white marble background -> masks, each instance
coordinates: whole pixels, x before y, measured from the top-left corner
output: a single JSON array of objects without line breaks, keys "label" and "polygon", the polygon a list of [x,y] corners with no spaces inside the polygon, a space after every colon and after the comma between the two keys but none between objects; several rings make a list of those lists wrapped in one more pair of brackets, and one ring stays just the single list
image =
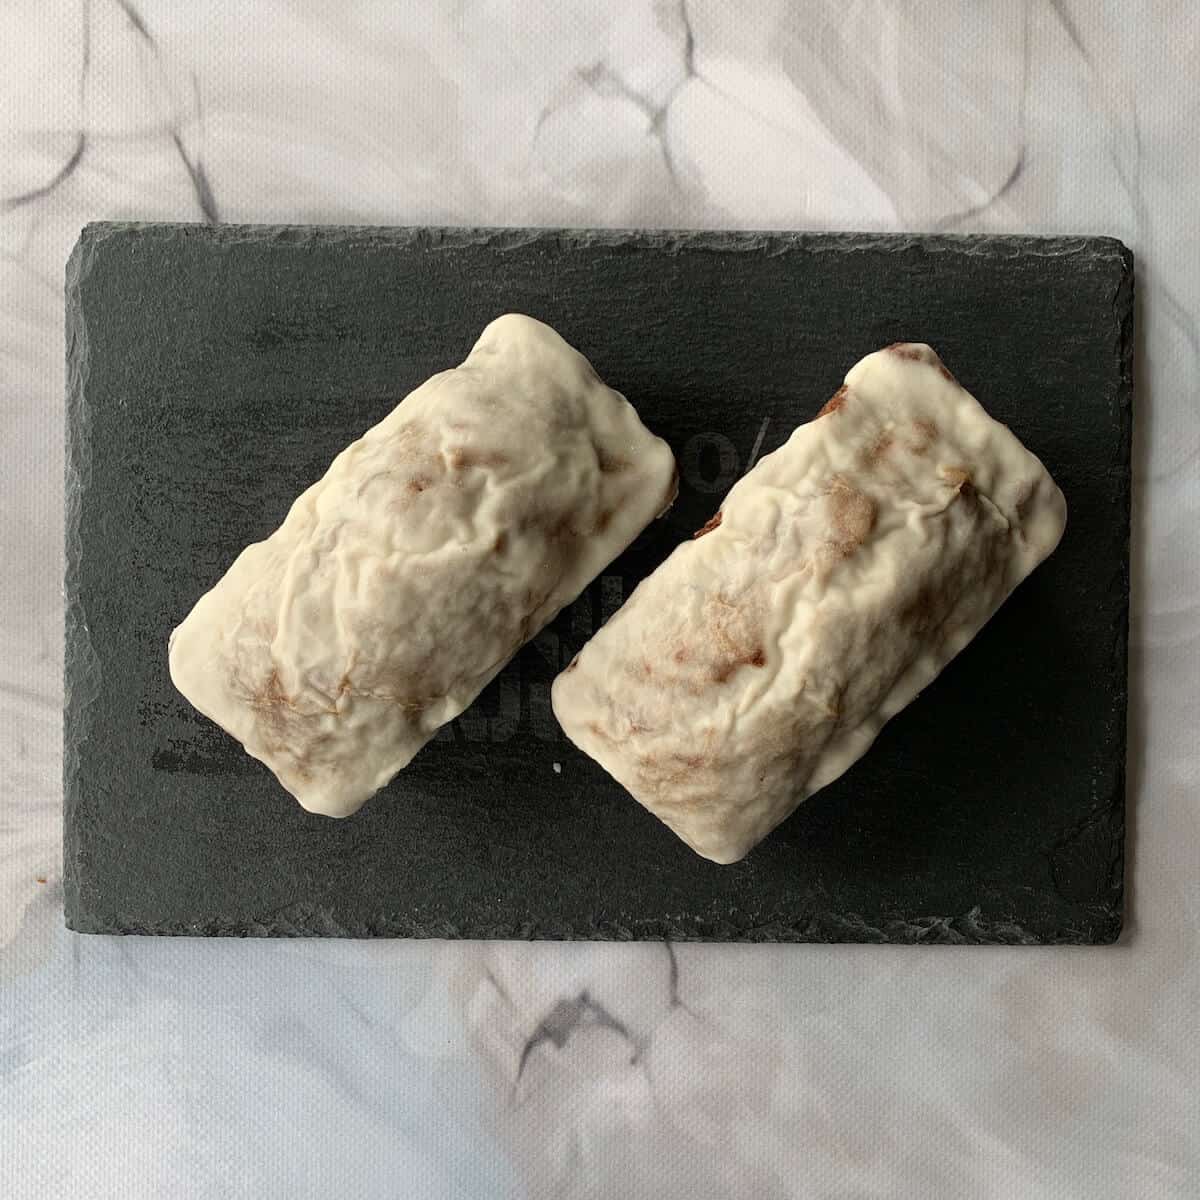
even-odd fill
[{"label": "white marble background", "polygon": [[[1200,1196],[1200,546],[1200,209],[1200,10],[1190,0],[926,4],[857,0],[813,2],[462,0],[339,3],[334,0],[3,0],[0,12],[0,1189],[2,1197],[699,1197],[1143,1198]],[[83,221],[96,218],[636,225],[1093,232],[1121,236],[1138,254],[1140,296],[1131,787],[1131,919],[1121,946],[1094,950],[781,947],[618,946],[195,942],[75,938],[60,927],[62,264]]]}]

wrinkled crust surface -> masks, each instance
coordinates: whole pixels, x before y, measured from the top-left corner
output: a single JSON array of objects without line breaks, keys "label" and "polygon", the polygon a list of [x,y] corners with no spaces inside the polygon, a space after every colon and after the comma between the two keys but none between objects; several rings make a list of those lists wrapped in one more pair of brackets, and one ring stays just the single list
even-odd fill
[{"label": "wrinkled crust surface", "polygon": [[602,383],[586,360],[548,326],[526,317],[507,314],[488,325],[462,366],[433,376],[335,459],[323,478],[298,497],[278,531],[246,548],[170,637],[170,676],[182,695],[263,761],[307,810],[347,816],[404,767],[439,727],[462,712],[523,644],[579,593],[675,497],[675,463],[667,444],[647,431],[626,399]]},{"label": "wrinkled crust surface", "polygon": [[813,792],[833,781],[867,750],[885,722],[914,698],[973,637],[1016,585],[1056,547],[1065,528],[1066,501],[1040,461],[957,384],[930,346],[903,342],[859,361],[828,405],[732,487],[718,513],[647,578],[553,685],[553,708],[566,733],[699,854],[722,864],[737,861]]}]

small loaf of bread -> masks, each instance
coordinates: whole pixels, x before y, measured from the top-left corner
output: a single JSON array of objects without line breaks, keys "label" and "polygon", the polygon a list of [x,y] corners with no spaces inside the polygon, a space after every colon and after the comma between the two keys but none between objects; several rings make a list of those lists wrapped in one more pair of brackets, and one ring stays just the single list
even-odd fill
[{"label": "small loaf of bread", "polygon": [[393,777],[442,726],[464,710],[510,658],[672,502],[676,487],[675,461],[666,443],[648,432],[629,403],[600,380],[586,359],[544,323],[509,314],[489,323],[463,365],[432,377],[335,458],[324,477],[297,498],[282,525],[265,540],[246,548],[170,637],[169,666],[175,686],[195,707],[235,737],[309,810],[339,816],[350,814]]},{"label": "small loaf of bread", "polygon": [[837,778],[867,750],[886,721],[911,701],[974,636],[1012,590],[1056,547],[1065,528],[1066,501],[1041,462],[954,380],[931,348],[922,344],[896,344],[862,359],[821,413],[737,482],[712,520],[647,578],[558,678],[553,687],[553,710],[571,739],[697,852],[720,864],[740,859],[812,793]]}]

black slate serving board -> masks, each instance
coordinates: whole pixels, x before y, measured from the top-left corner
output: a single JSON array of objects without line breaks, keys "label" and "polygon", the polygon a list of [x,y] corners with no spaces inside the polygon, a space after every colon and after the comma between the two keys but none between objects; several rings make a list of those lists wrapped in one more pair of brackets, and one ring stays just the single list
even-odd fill
[{"label": "black slate serving board", "polygon": [[[1116,240],[774,234],[491,231],[100,224],[85,229],[67,268],[68,462],[65,802],[66,919],[72,930],[113,933],[1038,943],[1111,942],[1121,929],[1130,477],[1132,257]],[[860,355],[899,339],[930,341],[959,379],[1043,458],[1068,497],[1070,520],[1063,544],[921,699],[891,723],[863,762],[815,797],[742,863],[722,868],[697,858],[561,736],[548,705],[550,679],[639,579],[705,520],[746,465],[815,413]],[[335,454],[431,373],[461,361],[486,321],[512,309],[553,323],[674,447],[683,472],[679,503],[516,659],[477,703],[357,816],[340,822],[304,813],[259,765],[173,691],[166,668],[167,634],[246,543],[266,536]]]}]

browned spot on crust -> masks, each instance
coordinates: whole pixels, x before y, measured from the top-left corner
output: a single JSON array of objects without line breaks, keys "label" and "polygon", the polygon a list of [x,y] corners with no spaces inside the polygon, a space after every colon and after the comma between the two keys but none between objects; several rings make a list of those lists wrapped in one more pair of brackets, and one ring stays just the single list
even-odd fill
[{"label": "browned spot on crust", "polygon": [[624,659],[622,669],[633,679],[644,682],[649,681],[653,676],[653,667],[649,660],[643,657],[638,659]]},{"label": "browned spot on crust", "polygon": [[848,397],[848,390],[847,386],[843,384],[816,414],[818,418],[838,411],[843,407]]},{"label": "browned spot on crust", "polygon": [[718,684],[723,684],[728,681],[737,670],[742,663],[735,661],[715,665],[712,672],[712,681]]},{"label": "browned spot on crust", "polygon": [[852,487],[842,477],[834,477],[827,495],[827,509],[831,527],[830,543],[843,558],[851,555],[864,543],[874,527],[876,516],[876,506],[870,498],[862,492]]},{"label": "browned spot on crust", "polygon": [[307,781],[311,778],[309,767],[312,758],[329,740],[328,734],[316,733],[312,719],[324,714],[337,716],[336,697],[329,708],[302,709],[284,690],[276,668],[272,668],[264,682],[244,697],[244,701],[255,710],[260,733],[272,745],[272,749],[287,762],[287,768],[298,780]]},{"label": "browned spot on crust", "polygon": [[423,477],[414,477],[407,482],[405,489],[411,493],[418,494],[422,492],[432,484],[430,479]]},{"label": "browned spot on crust", "polygon": [[970,474],[962,467],[944,467],[940,472],[942,476],[958,493],[962,498],[967,499],[971,498],[975,491]]},{"label": "browned spot on crust", "polygon": [[947,381],[957,386],[957,381],[950,371],[945,367],[937,353],[929,347],[908,343],[896,342],[884,348],[889,352],[910,361],[922,362],[928,365],[934,366]]},{"label": "browned spot on crust", "polygon": [[924,420],[918,420],[913,423],[913,430],[917,439],[911,446],[913,453],[920,455],[926,454],[938,436],[938,430],[931,422]]},{"label": "browned spot on crust", "polygon": [[[356,698],[394,704],[407,713],[418,714],[430,707],[439,697],[431,696],[418,696],[364,686],[352,685],[348,671],[342,677],[337,686],[334,697],[334,705],[346,694]],[[336,707],[328,711],[333,715],[342,715]]]},{"label": "browned spot on crust", "polygon": [[572,659],[564,671],[564,674],[576,670],[579,664],[579,655],[575,655]]},{"label": "browned spot on crust", "polygon": [[886,456],[894,441],[894,434],[889,430],[882,430],[871,446],[863,450],[862,459],[864,465],[871,467],[878,466]]},{"label": "browned spot on crust", "polygon": [[607,529],[612,519],[613,514],[611,510],[604,509],[600,511],[596,518],[593,529],[596,534],[601,534]]},{"label": "browned spot on crust", "polygon": [[504,554],[508,548],[509,540],[507,531],[501,530],[496,536],[493,543],[493,552],[497,554]]},{"label": "browned spot on crust", "polygon": [[699,637],[675,643],[666,662],[659,661],[655,670],[666,677],[665,686],[698,697],[729,680],[738,669],[744,666],[762,667],[766,662],[762,631],[765,615],[762,597],[751,589],[734,597],[713,593],[704,598]]},{"label": "browned spot on crust", "polygon": [[629,469],[632,464],[625,458],[611,454],[601,447],[596,450],[599,469],[603,474],[615,474]]},{"label": "browned spot on crust", "polygon": [[546,528],[545,532],[548,540],[557,542],[565,537],[576,535],[572,523],[572,518],[570,514],[563,514],[551,525]]},{"label": "browned spot on crust", "polygon": [[398,670],[381,671],[377,664],[357,662],[352,654],[340,676],[308,675],[302,692],[290,695],[282,681],[279,667],[271,660],[267,646],[276,633],[274,623],[257,619],[254,623],[257,644],[241,646],[229,684],[244,705],[253,710],[256,736],[270,756],[272,765],[284,780],[303,785],[338,767],[333,724],[345,715],[352,698],[393,705],[407,715],[421,712],[440,699],[438,681],[430,676],[427,662],[418,658]]},{"label": "browned spot on crust", "polygon": [[766,665],[765,651],[760,646],[746,656],[714,665],[712,676],[714,682],[720,684],[727,682],[741,667],[746,666],[761,668]]},{"label": "browned spot on crust", "polygon": [[673,753],[660,757],[653,754],[648,754],[641,757],[640,762],[642,767],[662,774],[664,783],[672,777],[677,778],[688,772],[694,771],[704,765],[705,761],[703,755]]},{"label": "browned spot on crust", "polygon": [[450,467],[455,470],[464,470],[476,467],[496,468],[507,465],[509,461],[508,456],[496,451],[484,451],[466,447],[454,447],[447,452],[447,460]]},{"label": "browned spot on crust", "polygon": [[282,688],[277,669],[273,669],[263,684],[250,700],[253,705],[263,707],[271,707],[281,705],[293,707],[291,699],[286,694]]},{"label": "browned spot on crust", "polygon": [[693,534],[693,539],[699,538],[716,529],[721,525],[723,518],[722,512],[719,509],[702,527]]}]

